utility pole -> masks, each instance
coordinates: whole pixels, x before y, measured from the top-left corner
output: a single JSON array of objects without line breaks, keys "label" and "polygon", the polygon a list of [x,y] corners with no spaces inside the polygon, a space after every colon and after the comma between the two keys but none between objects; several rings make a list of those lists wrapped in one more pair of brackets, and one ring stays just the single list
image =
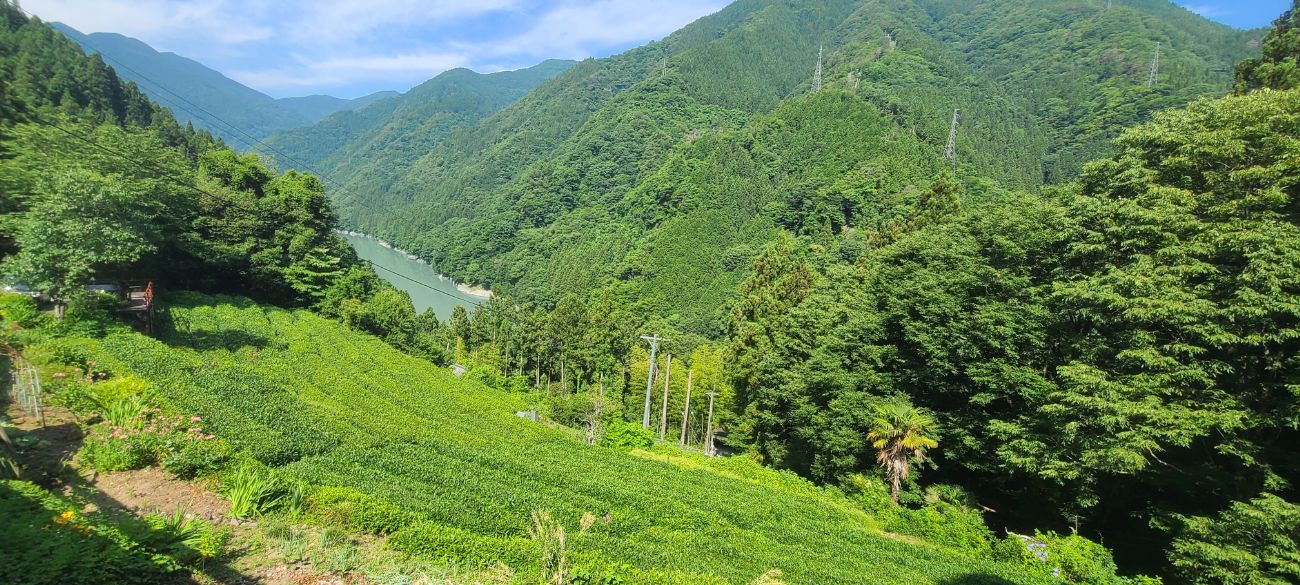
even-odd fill
[{"label": "utility pole", "polygon": [[950,126],[950,130],[947,141],[944,153],[944,158],[950,162],[955,160],[955,144],[959,119],[959,109],[954,109]]},{"label": "utility pole", "polygon": [[669,385],[671,373],[671,354],[668,354],[666,362],[661,416],[659,432],[659,440],[663,442],[666,432],[668,399],[669,397]]},{"label": "utility pole", "polygon": [[670,341],[672,340],[651,335],[649,336],[641,336],[640,338],[650,343],[651,350],[647,378],[643,416],[643,428],[648,429],[650,425],[651,403],[652,386],[656,367],[656,355],[658,343],[662,341]]},{"label": "utility pole", "polygon": [[683,448],[686,446],[687,432],[690,409],[690,404],[693,380],[693,368],[688,370],[688,380],[682,424],[679,446]]},{"label": "utility pole", "polygon": [[715,453],[713,442],[713,424],[712,426],[714,398],[718,394],[715,392],[709,392],[707,395],[709,399],[709,403],[706,429],[705,452],[706,456],[713,456]]},{"label": "utility pole", "polygon": [[1153,59],[1149,71],[1147,81],[1147,87],[1153,87],[1156,83],[1158,72],[1161,43],[1157,42]]},{"label": "utility pole", "polygon": [[820,91],[822,87],[823,69],[823,47],[819,45],[819,52],[812,84],[812,92],[816,92]]}]

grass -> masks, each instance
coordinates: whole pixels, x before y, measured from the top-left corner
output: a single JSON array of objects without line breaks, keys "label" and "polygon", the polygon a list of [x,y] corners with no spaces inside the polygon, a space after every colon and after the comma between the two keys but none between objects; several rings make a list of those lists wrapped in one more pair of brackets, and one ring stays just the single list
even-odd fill
[{"label": "grass", "polygon": [[[629,582],[749,583],[775,569],[789,583],[908,583],[1039,582],[1012,567],[974,559],[938,546],[902,543],[885,536],[872,518],[847,499],[787,474],[767,470],[741,459],[712,460],[686,454],[643,452],[635,454],[587,445],[563,432],[513,416],[524,407],[518,397],[488,389],[307,312],[265,308],[235,298],[182,295],[173,300],[161,341],[128,334],[107,337],[102,346],[141,377],[156,383],[162,398],[179,410],[201,415],[212,430],[287,476],[317,485],[355,488],[412,513],[412,527],[398,531],[391,540],[413,542],[421,552],[453,561],[489,560],[493,548],[535,552],[519,574],[542,576],[542,550],[528,536],[535,510],[545,510],[567,533],[566,550],[577,572],[595,566],[625,573]],[[503,555],[519,565],[519,555]]]}]

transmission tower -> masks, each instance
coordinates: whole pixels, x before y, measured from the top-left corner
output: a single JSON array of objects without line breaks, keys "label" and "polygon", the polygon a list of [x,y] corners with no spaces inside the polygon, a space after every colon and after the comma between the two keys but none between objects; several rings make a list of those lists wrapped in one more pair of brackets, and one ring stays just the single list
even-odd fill
[{"label": "transmission tower", "polygon": [[955,160],[955,155],[956,139],[959,116],[959,109],[954,109],[950,126],[950,130],[947,141],[944,153],[944,158],[950,161]]},{"label": "transmission tower", "polygon": [[1156,83],[1158,72],[1161,43],[1158,42],[1155,49],[1154,57],[1149,70],[1147,81],[1147,87],[1153,87]]},{"label": "transmission tower", "polygon": [[812,92],[816,92],[820,91],[822,87],[823,69],[823,47],[819,46],[819,52],[812,84]]}]

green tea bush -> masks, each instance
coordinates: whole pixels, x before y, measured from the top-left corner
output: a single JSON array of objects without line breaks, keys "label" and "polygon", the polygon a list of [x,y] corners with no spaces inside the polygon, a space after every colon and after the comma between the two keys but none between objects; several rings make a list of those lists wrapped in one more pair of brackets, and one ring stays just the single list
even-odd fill
[{"label": "green tea bush", "polygon": [[[627,564],[633,570],[615,573],[629,583],[747,583],[776,566],[794,583],[868,583],[894,579],[923,585],[951,582],[977,571],[1017,585],[1046,582],[1017,565],[998,564],[944,547],[922,546],[883,536],[877,522],[843,494],[816,486],[792,474],[764,468],[746,457],[712,458],[671,449],[630,453],[587,445],[567,431],[519,419],[514,412],[529,409],[528,397],[494,390],[397,351],[380,340],[306,312],[236,304],[196,296],[171,307],[174,328],[160,328],[161,341],[137,335],[111,335],[104,341],[135,374],[153,384],[163,405],[202,416],[204,428],[227,439],[236,451],[284,457],[272,470],[276,476],[355,490],[392,505],[353,509],[349,521],[377,532],[400,526],[387,537],[390,546],[428,560],[449,559],[476,564],[504,561],[521,578],[541,577],[540,550],[525,536],[531,511],[544,508],[567,527],[581,526],[587,514],[590,529],[570,531],[568,548],[574,559],[599,558],[603,564]],[[652,442],[637,424],[628,424],[640,450]],[[246,326],[248,335],[231,341],[223,331]],[[394,510],[415,515],[417,521],[403,525]],[[315,516],[320,498],[309,503],[309,514]],[[340,502],[357,500],[341,491]]]},{"label": "green tea bush", "polygon": [[404,510],[389,502],[350,488],[336,487],[323,487],[310,494],[308,508],[313,515],[325,522],[341,525],[351,529],[374,534],[391,534],[418,520],[420,516]]},{"label": "green tea bush", "polygon": [[229,443],[222,439],[216,438],[208,439],[208,435],[197,437],[184,435],[169,440],[159,462],[164,470],[181,479],[191,479],[212,474],[222,470],[232,460],[234,453]]},{"label": "green tea bush", "polygon": [[505,537],[481,535],[467,530],[426,521],[421,521],[396,531],[389,537],[388,546],[394,550],[415,554],[443,562],[484,567],[500,562],[515,568],[535,565],[542,554],[536,543],[528,539],[516,537]]}]

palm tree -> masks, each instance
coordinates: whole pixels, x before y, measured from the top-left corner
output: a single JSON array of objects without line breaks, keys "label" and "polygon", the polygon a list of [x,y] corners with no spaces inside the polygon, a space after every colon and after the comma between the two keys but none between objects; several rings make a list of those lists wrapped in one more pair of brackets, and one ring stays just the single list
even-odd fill
[{"label": "palm tree", "polygon": [[902,401],[877,407],[867,438],[877,451],[877,460],[884,469],[890,483],[892,499],[897,504],[902,482],[908,477],[912,460],[923,461],[926,449],[937,447],[938,442],[929,435],[935,434],[937,425],[931,416]]}]

